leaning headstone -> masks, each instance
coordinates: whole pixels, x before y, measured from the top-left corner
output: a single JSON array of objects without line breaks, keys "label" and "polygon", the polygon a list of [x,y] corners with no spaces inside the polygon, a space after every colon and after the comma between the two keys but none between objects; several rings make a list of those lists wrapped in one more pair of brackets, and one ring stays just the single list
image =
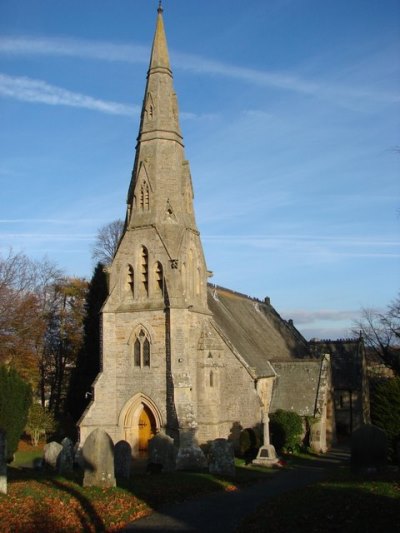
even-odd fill
[{"label": "leaning headstone", "polygon": [[64,438],[61,443],[62,449],[58,456],[57,461],[57,469],[60,474],[69,473],[73,471],[74,455],[74,446],[72,441],[68,438]]},{"label": "leaning headstone", "polygon": [[377,468],[385,466],[387,461],[388,449],[388,441],[385,431],[378,427],[373,425],[365,425],[354,431],[351,437],[351,463],[353,468]]},{"label": "leaning headstone", "polygon": [[129,479],[131,471],[132,459],[132,451],[131,447],[129,443],[123,440],[121,440],[115,445],[114,450],[114,463],[115,477]]},{"label": "leaning headstone", "polygon": [[53,441],[45,445],[44,450],[44,455],[43,459],[46,466],[56,469],[57,465],[58,457],[61,452],[63,448],[62,445],[55,441]]},{"label": "leaning headstone", "polygon": [[89,434],[83,446],[84,473],[83,486],[96,486],[104,488],[115,487],[116,483],[114,471],[114,447],[112,439],[104,430],[97,428]]},{"label": "leaning headstone", "polygon": [[[151,439],[148,444],[149,465],[159,465],[162,472],[171,472],[175,470],[176,464],[175,460],[176,452],[173,439],[169,436],[160,432]],[[153,470],[156,468],[152,466]]]},{"label": "leaning headstone", "polygon": [[212,474],[224,476],[234,477],[236,472],[234,458],[234,448],[233,443],[223,438],[219,438],[211,442],[209,456],[209,472]]},{"label": "leaning headstone", "polygon": [[6,434],[4,430],[0,429],[0,493],[7,494],[7,453],[6,438]]}]

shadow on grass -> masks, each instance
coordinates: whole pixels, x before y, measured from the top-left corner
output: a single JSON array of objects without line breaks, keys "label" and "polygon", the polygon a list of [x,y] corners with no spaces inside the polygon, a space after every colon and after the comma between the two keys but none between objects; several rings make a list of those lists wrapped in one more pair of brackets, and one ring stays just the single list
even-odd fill
[{"label": "shadow on grass", "polygon": [[[30,495],[37,498],[43,491],[47,487],[53,488],[60,492],[73,498],[78,502],[80,506],[73,506],[73,510],[81,526],[81,531],[105,531],[105,524],[93,505],[89,497],[85,496],[81,489],[82,479],[82,474],[79,472],[73,472],[69,475],[62,477],[48,470],[34,470],[30,468],[19,468],[9,467],[8,472],[8,478],[9,482],[18,481],[33,481],[39,484],[39,488],[35,496],[35,488],[30,489]],[[69,525],[64,523],[62,517],[58,519],[51,513],[47,503],[42,501],[38,508],[30,513],[28,525],[18,527],[18,532],[31,532],[35,530],[43,532],[54,532],[63,530]],[[57,492],[51,496],[57,498]],[[70,500],[67,505],[71,505]]]},{"label": "shadow on grass", "polygon": [[246,517],[236,531],[242,533],[247,531],[277,533],[292,531],[308,533],[316,531],[351,533],[383,531],[390,533],[399,532],[400,516],[400,481],[398,473],[389,470],[367,475],[355,475],[347,468],[338,472],[335,478],[307,487],[307,490],[295,490],[270,499],[259,507],[253,515]]}]

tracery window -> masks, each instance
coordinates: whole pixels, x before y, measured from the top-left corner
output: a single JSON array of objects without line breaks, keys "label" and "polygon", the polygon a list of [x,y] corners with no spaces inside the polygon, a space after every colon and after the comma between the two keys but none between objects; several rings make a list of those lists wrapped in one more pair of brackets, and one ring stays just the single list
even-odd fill
[{"label": "tracery window", "polygon": [[142,368],[145,367],[150,367],[151,355],[150,342],[144,329],[141,329],[138,334],[134,343],[133,354],[134,362],[134,366]]}]

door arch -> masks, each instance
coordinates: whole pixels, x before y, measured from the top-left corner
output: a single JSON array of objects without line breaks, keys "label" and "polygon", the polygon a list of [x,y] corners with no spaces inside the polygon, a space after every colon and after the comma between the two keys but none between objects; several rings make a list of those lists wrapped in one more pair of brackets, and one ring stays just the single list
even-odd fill
[{"label": "door arch", "polygon": [[123,438],[131,445],[133,455],[136,456],[146,452],[148,448],[148,442],[163,426],[162,419],[160,411],[154,402],[148,397],[142,394],[137,394],[128,401],[120,412],[119,425],[122,431]]}]

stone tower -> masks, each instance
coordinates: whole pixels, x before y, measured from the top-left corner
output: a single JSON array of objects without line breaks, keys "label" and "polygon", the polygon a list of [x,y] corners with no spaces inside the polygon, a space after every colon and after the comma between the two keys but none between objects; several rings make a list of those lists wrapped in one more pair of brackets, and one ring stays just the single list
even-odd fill
[{"label": "stone tower", "polygon": [[124,439],[131,443],[134,453],[146,449],[149,438],[158,431],[166,431],[185,454],[193,446],[196,427],[196,351],[205,318],[211,315],[207,303],[207,270],[193,208],[193,193],[189,164],[185,158],[183,141],[179,124],[178,109],[163,22],[162,7],[159,8],[144,97],[134,165],[127,200],[127,210],[124,232],[109,271],[109,294],[102,312],[102,370],[94,385],[94,400],[80,421],[81,443],[92,429],[100,426],[110,434],[114,441]]}]

